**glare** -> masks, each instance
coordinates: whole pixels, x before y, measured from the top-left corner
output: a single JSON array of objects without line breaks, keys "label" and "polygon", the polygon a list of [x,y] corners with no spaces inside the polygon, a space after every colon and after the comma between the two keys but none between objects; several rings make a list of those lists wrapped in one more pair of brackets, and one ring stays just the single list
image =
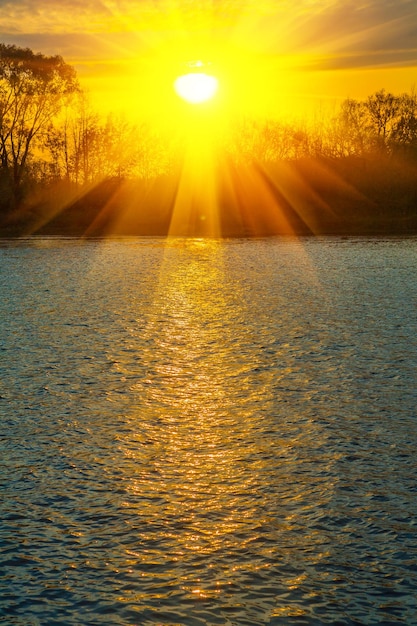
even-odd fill
[{"label": "glare", "polygon": [[174,83],[175,90],[178,95],[185,100],[193,104],[198,104],[206,101],[213,97],[216,93],[218,88],[218,81],[214,76],[203,73],[192,72],[178,77]]}]

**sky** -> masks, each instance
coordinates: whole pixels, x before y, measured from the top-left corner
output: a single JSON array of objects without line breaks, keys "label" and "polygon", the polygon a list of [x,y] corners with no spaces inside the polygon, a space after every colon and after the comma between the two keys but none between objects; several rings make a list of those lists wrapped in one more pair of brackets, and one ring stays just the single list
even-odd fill
[{"label": "sky", "polygon": [[322,107],[336,107],[344,98],[362,99],[382,88],[395,93],[411,92],[417,85],[417,2],[413,0],[223,0],[0,0],[0,42],[25,47],[48,55],[59,54],[76,68],[81,84],[97,107],[104,111],[126,110],[130,114],[163,116],[174,103],[173,81],[196,61],[203,62],[208,72],[216,75],[220,82],[220,101],[234,113],[287,116]]}]

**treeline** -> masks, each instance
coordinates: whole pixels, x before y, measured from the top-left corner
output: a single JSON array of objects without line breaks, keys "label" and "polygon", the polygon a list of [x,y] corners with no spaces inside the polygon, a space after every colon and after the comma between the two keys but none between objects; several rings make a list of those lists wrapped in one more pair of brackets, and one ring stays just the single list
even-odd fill
[{"label": "treeline", "polygon": [[339,158],[355,156],[361,158],[375,158],[379,155],[389,155],[402,154],[417,157],[417,93],[394,95],[382,89],[363,101],[346,99],[333,116],[326,115],[318,116],[311,122],[288,124],[274,120],[259,122],[248,120],[237,127],[231,144],[234,155],[237,159],[267,162],[282,160],[306,158]]},{"label": "treeline", "polygon": [[[28,225],[49,224],[52,229],[68,229],[73,218],[90,212],[89,220],[95,222],[95,215],[107,202],[107,192],[127,201],[126,190],[138,197],[135,210],[141,214],[128,228],[153,231],[171,220],[170,213],[174,205],[183,150],[180,139],[158,134],[147,124],[136,124],[117,116],[99,117],[80,88],[75,70],[59,56],[50,57],[11,45],[0,44],[0,221],[4,232],[20,232]],[[240,197],[251,198],[255,209],[259,208],[259,185],[269,189],[276,202],[291,215],[297,213],[295,228],[300,228],[300,206],[312,214],[301,219],[302,223],[313,222],[313,229],[319,230],[316,213],[332,202],[346,213],[362,211],[406,216],[410,225],[417,210],[417,97],[414,92],[398,95],[381,90],[362,101],[346,99],[333,115],[317,116],[314,122],[288,123],[284,121],[243,119],[233,121],[220,139],[219,152],[225,171],[218,171],[218,203],[232,232],[247,232],[248,224],[236,213],[242,210]],[[51,217],[65,205],[71,204],[73,213],[64,212],[61,221]],[[288,189],[288,179],[298,181],[298,190]],[[252,188],[247,189],[248,180],[252,180]],[[85,230],[85,218],[79,228]]]},{"label": "treeline", "polygon": [[[334,117],[317,118],[312,122],[287,123],[277,120],[264,120],[242,119],[233,123],[221,139],[220,152],[237,164],[255,162],[262,163],[309,158],[337,158],[353,156],[372,159],[382,155],[417,155],[417,97],[414,93],[395,96],[382,90],[363,101],[345,100]],[[84,96],[80,94],[72,98],[71,107],[66,107],[64,119],[58,125],[49,127],[42,149],[44,160],[38,159],[38,174],[44,182],[64,180],[83,185],[97,182],[107,178],[131,178],[149,179],[172,172],[181,158],[181,145],[167,134],[158,136],[145,124],[134,124],[121,117],[109,116],[103,122]]]}]

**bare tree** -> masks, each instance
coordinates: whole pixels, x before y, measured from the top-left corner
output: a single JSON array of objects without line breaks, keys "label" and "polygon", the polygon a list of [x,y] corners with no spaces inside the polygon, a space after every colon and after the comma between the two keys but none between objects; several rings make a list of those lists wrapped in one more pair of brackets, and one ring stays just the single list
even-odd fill
[{"label": "bare tree", "polygon": [[400,99],[392,94],[383,89],[368,97],[366,104],[370,119],[371,127],[375,136],[377,148],[384,150],[387,148],[389,138],[395,126],[400,106]]},{"label": "bare tree", "polygon": [[390,137],[391,147],[394,150],[403,149],[410,150],[417,150],[417,95],[413,90],[410,94],[402,94],[398,99],[398,113],[396,121]]},{"label": "bare tree", "polygon": [[351,99],[347,99],[342,103],[339,117],[340,125],[340,132],[341,142],[343,146],[343,156],[347,156],[352,155],[357,156],[361,156],[368,150],[369,144],[369,138],[370,128],[368,110],[365,102],[358,101]]}]

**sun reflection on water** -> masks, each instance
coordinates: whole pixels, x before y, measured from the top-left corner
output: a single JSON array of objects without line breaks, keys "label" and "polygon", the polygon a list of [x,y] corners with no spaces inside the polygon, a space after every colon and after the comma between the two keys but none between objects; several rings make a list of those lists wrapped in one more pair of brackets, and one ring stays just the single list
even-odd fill
[{"label": "sun reflection on water", "polygon": [[[123,506],[131,524],[137,528],[138,544],[129,557],[151,583],[160,571],[176,580],[184,599],[225,601],[236,594],[236,580],[242,588],[271,576],[271,569],[277,561],[289,561],[321,538],[300,533],[304,518],[310,514],[312,492],[324,505],[331,497],[333,488],[320,474],[313,484],[305,467],[323,455],[317,451],[324,439],[318,424],[300,414],[284,399],[289,387],[301,381],[287,334],[292,324],[289,312],[285,313],[288,327],[268,328],[259,318],[257,326],[248,321],[254,314],[254,302],[248,300],[244,282],[237,283],[223,254],[224,245],[219,239],[173,239],[166,242],[158,280],[137,340],[141,374],[130,388],[131,407],[129,435],[120,437],[119,448],[127,463],[126,497]],[[281,576],[280,583],[289,592],[297,594],[305,574],[291,565],[286,581]],[[273,494],[274,488],[281,494],[278,502]],[[277,332],[284,333],[278,342]],[[277,402],[280,392],[284,398]]]},{"label": "sun reflection on water", "polygon": [[[161,545],[165,545],[170,558],[177,564],[191,560],[198,564],[204,559],[207,572],[236,549],[236,538],[246,526],[256,527],[265,515],[257,491],[261,478],[250,464],[250,458],[259,444],[253,410],[261,400],[267,404],[271,381],[265,379],[259,387],[250,382],[257,360],[250,351],[251,334],[245,324],[243,292],[237,285],[228,284],[220,262],[221,244],[214,240],[174,240],[167,247],[156,294],[148,316],[146,351],[140,358],[148,363],[146,375],[132,389],[139,401],[132,419],[136,421],[135,441],[122,446],[135,469],[129,487],[130,496],[124,505],[131,511],[133,501],[137,502],[137,515],[153,519],[155,524],[141,529],[139,543],[147,544],[158,536],[159,554],[140,553],[140,559],[161,559]],[[196,597],[217,596],[221,591],[218,579],[204,581],[183,580],[183,587]],[[239,550],[248,551],[254,532],[242,539]],[[253,494],[253,508],[242,507],[242,495]],[[211,262],[213,254],[217,256],[215,265]],[[193,258],[192,248],[199,252]]]}]

